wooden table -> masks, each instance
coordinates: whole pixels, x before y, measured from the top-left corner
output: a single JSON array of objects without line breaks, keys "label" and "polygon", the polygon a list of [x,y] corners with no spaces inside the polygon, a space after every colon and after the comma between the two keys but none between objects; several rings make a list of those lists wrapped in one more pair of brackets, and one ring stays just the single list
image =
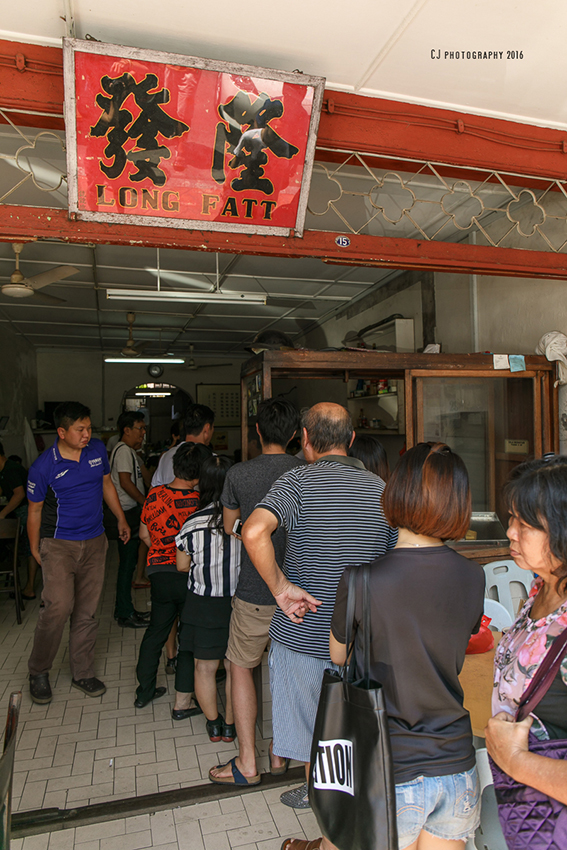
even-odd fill
[{"label": "wooden table", "polygon": [[459,679],[464,692],[464,706],[470,712],[473,735],[484,738],[484,730],[491,715],[491,702],[493,686],[493,669],[495,649],[502,635],[501,632],[494,632],[495,648],[488,652],[479,654],[467,655]]},{"label": "wooden table", "polygon": [[469,559],[477,561],[479,564],[484,565],[493,561],[506,560],[510,559],[510,549],[508,543],[484,545],[481,540],[476,543],[466,541],[462,541],[451,546],[456,552]]}]

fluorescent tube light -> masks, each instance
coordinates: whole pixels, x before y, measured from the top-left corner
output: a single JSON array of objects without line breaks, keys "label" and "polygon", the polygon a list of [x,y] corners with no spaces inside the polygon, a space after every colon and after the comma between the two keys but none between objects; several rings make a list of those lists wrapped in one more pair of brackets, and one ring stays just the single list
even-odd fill
[{"label": "fluorescent tube light", "polygon": [[185,302],[198,303],[223,303],[228,304],[259,303],[266,304],[267,297],[266,293],[248,292],[194,292],[190,291],[117,289],[106,289],[107,300],[128,300],[170,302],[181,303]]},{"label": "fluorescent tube light", "polygon": [[151,391],[145,392],[137,392],[134,394],[138,397],[150,397],[161,398],[171,396],[171,392],[163,392],[163,393]]},{"label": "fluorescent tube light", "polygon": [[110,363],[128,363],[135,364],[133,363],[156,364],[181,364],[185,363],[185,360],[181,358],[147,357],[107,357],[103,362]]}]

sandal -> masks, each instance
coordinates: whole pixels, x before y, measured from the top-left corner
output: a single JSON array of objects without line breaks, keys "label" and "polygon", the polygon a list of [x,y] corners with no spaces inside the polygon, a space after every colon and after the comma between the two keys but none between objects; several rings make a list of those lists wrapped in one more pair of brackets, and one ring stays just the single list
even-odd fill
[{"label": "sandal", "polygon": [[243,775],[236,765],[236,756],[224,765],[217,765],[214,769],[224,768],[230,764],[232,775],[229,777],[214,777],[209,770],[209,778],[211,782],[221,785],[240,785],[249,786],[258,785],[262,779],[259,773],[251,777],[247,777]]},{"label": "sandal", "polygon": [[319,838],[311,841],[291,838],[287,838],[281,846],[281,850],[320,850],[322,838]]},{"label": "sandal", "polygon": [[206,730],[211,742],[218,742],[222,740],[223,729],[225,726],[224,718],[219,714],[215,720],[206,720]]},{"label": "sandal", "polygon": [[236,728],[234,723],[230,723],[230,724],[223,720],[222,731],[222,738],[221,738],[223,742],[233,742],[236,737]]}]

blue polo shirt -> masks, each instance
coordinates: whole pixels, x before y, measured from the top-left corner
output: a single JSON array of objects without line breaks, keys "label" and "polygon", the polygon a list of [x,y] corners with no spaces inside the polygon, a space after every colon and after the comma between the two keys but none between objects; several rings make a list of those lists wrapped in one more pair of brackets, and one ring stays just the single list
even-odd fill
[{"label": "blue polo shirt", "polygon": [[27,492],[29,502],[43,502],[40,537],[54,538],[68,540],[86,540],[94,538],[103,533],[102,510],[103,476],[110,472],[107,452],[103,442],[92,438],[86,447],[82,449],[79,461],[62,458],[56,443],[40,455],[29,469]]}]

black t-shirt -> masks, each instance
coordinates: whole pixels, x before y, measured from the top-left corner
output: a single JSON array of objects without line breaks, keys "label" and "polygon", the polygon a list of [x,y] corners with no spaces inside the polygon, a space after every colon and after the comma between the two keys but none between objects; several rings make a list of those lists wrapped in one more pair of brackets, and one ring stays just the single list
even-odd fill
[{"label": "black t-shirt", "polygon": [[551,739],[567,739],[567,687],[559,670],[547,692],[535,708],[534,713],[543,723]]},{"label": "black t-shirt", "polygon": [[[459,555],[446,546],[414,549],[404,548],[394,549],[372,562],[370,576],[371,611],[371,676],[383,685],[388,716],[396,783],[408,782],[420,776],[441,776],[465,771],[473,767],[475,760],[469,714],[463,706],[463,693],[458,678],[471,634],[478,630],[484,607],[484,574],[480,565]],[[351,568],[347,568],[339,584],[331,628],[334,636],[340,643],[345,643],[346,602]],[[362,584],[360,572],[356,584],[355,626],[361,630],[362,610]],[[362,671],[361,644],[357,641],[355,654],[358,671]]]},{"label": "black t-shirt", "polygon": [[[304,463],[290,454],[277,454],[262,454],[251,460],[234,465],[227,473],[221,498],[222,505],[233,510],[240,508],[241,521],[246,522],[258,503],[262,501],[276,480],[287,471]],[[275,601],[269,589],[255,568],[248,555],[244,546],[241,548],[241,570],[235,596],[254,605],[274,605]],[[281,568],[284,561],[286,546],[286,533],[284,528],[279,527],[271,536],[274,549],[276,561]]]},{"label": "black t-shirt", "polygon": [[[27,505],[27,499],[25,495],[27,480],[27,472],[21,464],[13,460],[7,459],[3,468],[0,472],[0,487],[2,495],[6,497],[8,503],[11,499],[15,489],[19,486],[23,487],[24,491],[24,498],[20,504]],[[9,516],[14,517],[13,513]]]}]

